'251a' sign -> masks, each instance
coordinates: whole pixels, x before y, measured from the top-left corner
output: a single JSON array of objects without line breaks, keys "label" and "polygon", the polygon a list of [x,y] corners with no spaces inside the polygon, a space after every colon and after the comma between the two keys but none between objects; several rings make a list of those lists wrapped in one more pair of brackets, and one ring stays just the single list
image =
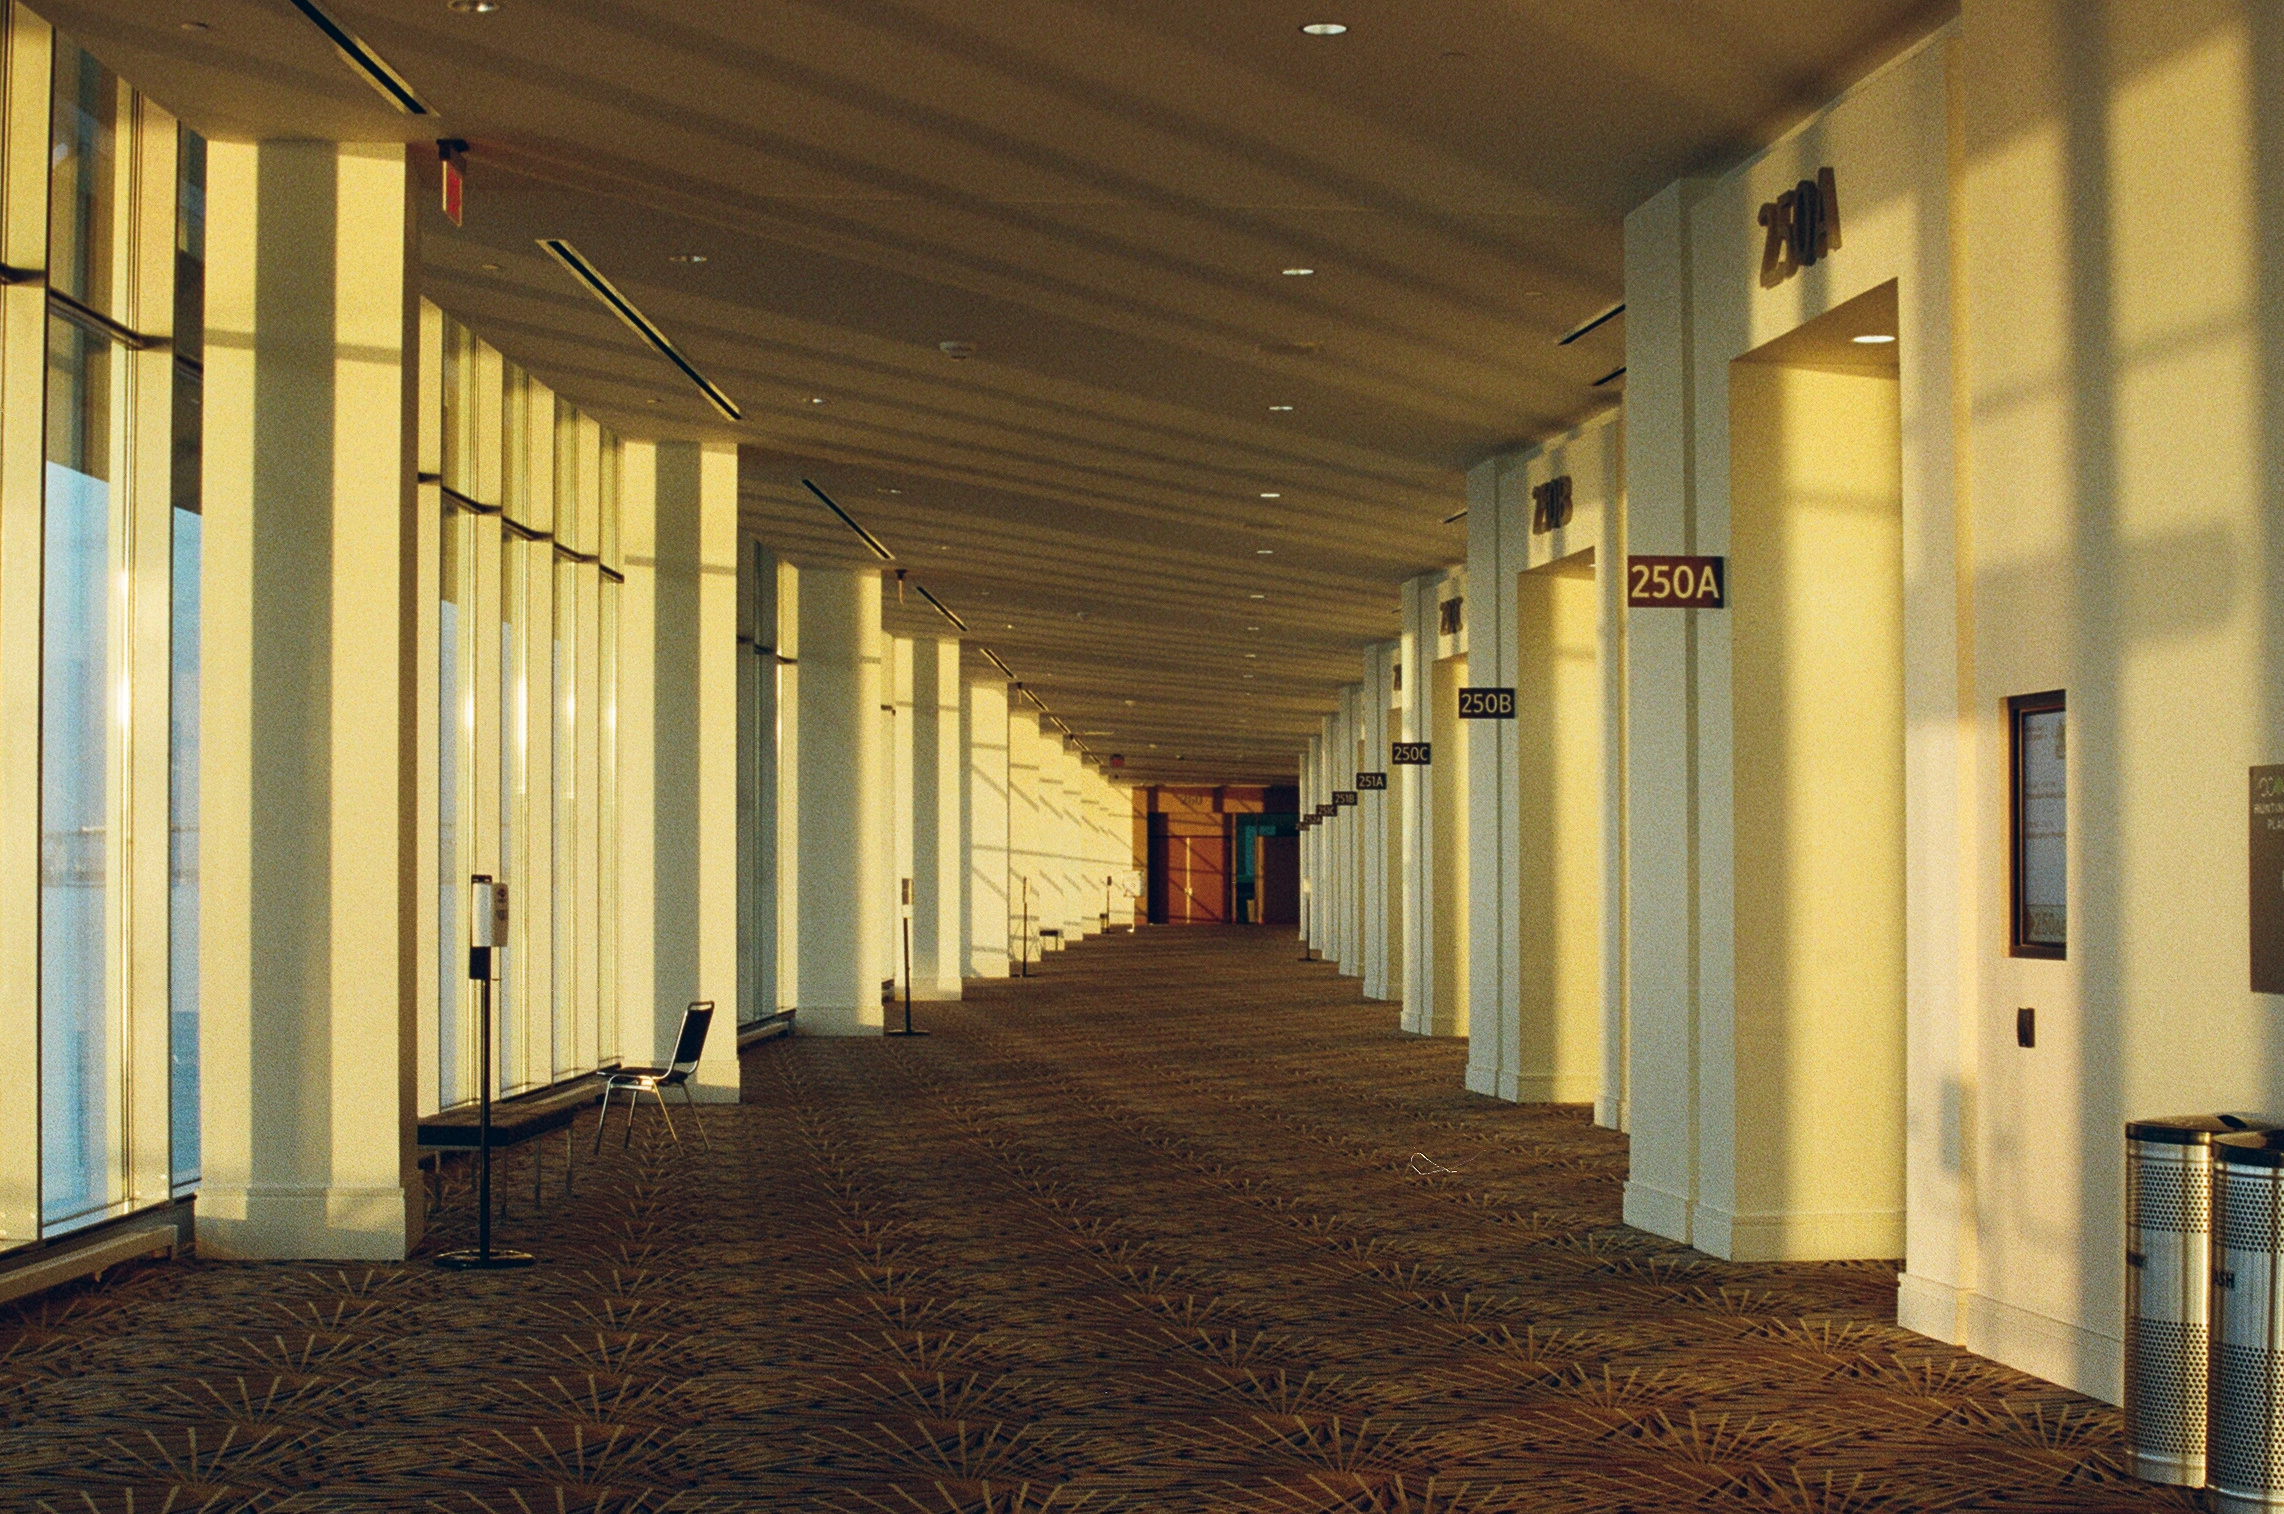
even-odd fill
[{"label": "'251a' sign", "polygon": [[1635,556],[1628,558],[1627,601],[1629,608],[1675,608],[1716,609],[1725,608],[1725,559],[1717,556]]}]

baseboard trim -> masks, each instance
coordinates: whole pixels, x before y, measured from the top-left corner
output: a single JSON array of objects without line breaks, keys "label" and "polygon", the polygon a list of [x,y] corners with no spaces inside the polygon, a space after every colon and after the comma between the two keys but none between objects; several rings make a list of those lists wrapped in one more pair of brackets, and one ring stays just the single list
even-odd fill
[{"label": "baseboard trim", "polygon": [[1731,1262],[1877,1260],[1899,1257],[1904,1253],[1904,1217],[1903,1210],[1734,1212],[1700,1202],[1694,1219],[1695,1245],[1709,1254]]},{"label": "baseboard trim", "polygon": [[1954,1285],[1907,1271],[1898,1278],[1897,1323],[1904,1328],[1948,1344],[1961,1344],[1966,1336],[1965,1303],[1968,1295]]},{"label": "baseboard trim", "polygon": [[402,1261],[419,1235],[424,1196],[419,1185],[369,1188],[322,1185],[225,1185],[209,1177],[199,1189],[195,1219],[198,1250],[201,1256],[229,1260],[319,1260]]},{"label": "baseboard trim", "polygon": [[1592,1105],[1598,1107],[1599,1075],[1527,1075],[1514,1078],[1515,1097],[1517,1102],[1541,1104]]},{"label": "baseboard trim", "polygon": [[1691,1201],[1684,1195],[1670,1192],[1640,1181],[1629,1180],[1623,1189],[1622,1218],[1627,1225],[1685,1245],[1691,1242]]},{"label": "baseboard trim", "polygon": [[1968,1350],[2113,1405],[2122,1403],[2123,1346],[2120,1338],[1978,1294],[1968,1294],[1961,1311],[1964,1338],[1960,1343]]}]

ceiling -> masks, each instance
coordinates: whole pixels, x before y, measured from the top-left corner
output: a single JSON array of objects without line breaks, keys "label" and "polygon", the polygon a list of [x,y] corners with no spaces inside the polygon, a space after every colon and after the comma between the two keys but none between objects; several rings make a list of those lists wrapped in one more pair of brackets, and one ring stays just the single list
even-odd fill
[{"label": "ceiling", "polygon": [[[428,0],[318,0],[403,76],[435,115],[398,114],[287,0],[49,0],[34,7],[207,135],[470,142],[465,227],[425,212],[424,292],[571,399],[633,434],[739,441],[743,517],[753,533],[804,566],[876,561],[801,484],[813,479],[879,539],[1102,758],[1117,752],[1136,781],[1278,781],[1371,642],[1393,635],[1401,580],[1464,558],[1463,468],[1480,457],[1548,435],[1618,401],[1622,319],[1563,347],[1558,338],[1622,298],[1621,217],[1671,178],[1731,164],[1954,10],[1951,0],[648,0],[503,0],[487,15]],[[731,424],[535,245],[568,238],[744,410]],[[950,630],[914,595],[890,623],[921,635]],[[1314,21],[1347,23],[1345,36],[1304,36]]]}]

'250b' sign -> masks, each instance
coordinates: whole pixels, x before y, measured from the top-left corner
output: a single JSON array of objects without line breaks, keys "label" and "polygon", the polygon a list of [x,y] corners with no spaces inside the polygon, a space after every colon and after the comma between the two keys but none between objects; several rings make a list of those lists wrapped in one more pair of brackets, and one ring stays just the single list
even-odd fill
[{"label": "'250b' sign", "polygon": [[1725,559],[1717,556],[1636,556],[1628,558],[1627,600],[1628,608],[1675,608],[1716,609],[1725,608]]}]

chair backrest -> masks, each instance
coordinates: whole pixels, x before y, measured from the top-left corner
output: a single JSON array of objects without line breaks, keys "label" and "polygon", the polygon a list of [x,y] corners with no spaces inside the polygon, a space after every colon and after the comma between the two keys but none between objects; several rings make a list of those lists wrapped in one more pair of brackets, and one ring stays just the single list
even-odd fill
[{"label": "chair backrest", "polygon": [[715,1007],[714,1001],[694,1001],[686,1008],[669,1067],[669,1074],[676,1082],[686,1078],[695,1070],[700,1060]]}]

